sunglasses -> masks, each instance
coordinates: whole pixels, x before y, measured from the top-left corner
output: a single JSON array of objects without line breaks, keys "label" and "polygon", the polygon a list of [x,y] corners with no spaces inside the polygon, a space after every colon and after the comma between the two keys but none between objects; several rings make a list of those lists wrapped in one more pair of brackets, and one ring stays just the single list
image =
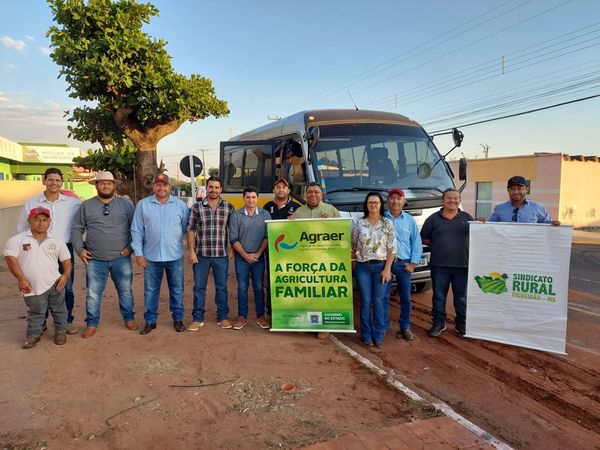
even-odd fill
[{"label": "sunglasses", "polygon": [[108,216],[110,213],[110,206],[108,203],[103,205],[103,214],[104,216]]}]

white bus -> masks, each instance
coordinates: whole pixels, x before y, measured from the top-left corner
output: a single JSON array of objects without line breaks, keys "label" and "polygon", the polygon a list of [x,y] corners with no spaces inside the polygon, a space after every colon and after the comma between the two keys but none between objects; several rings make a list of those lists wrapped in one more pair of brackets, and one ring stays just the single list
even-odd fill
[{"label": "white bus", "polygon": [[[303,111],[247,132],[220,144],[220,174],[223,181],[223,195],[238,208],[242,206],[241,192],[248,185],[257,186],[262,204],[272,198],[272,184],[278,178],[286,178],[290,183],[292,195],[303,204],[306,184],[317,181],[325,193],[325,201],[335,206],[344,215],[356,218],[362,214],[362,205],[367,192],[379,190],[386,200],[388,190],[397,186],[404,191],[407,202],[404,210],[414,216],[420,228],[426,218],[442,206],[442,191],[454,186],[452,172],[430,137],[418,123],[404,116],[392,113],[362,110],[333,109]],[[430,287],[429,252],[425,246],[423,259],[413,274],[413,287],[417,292]],[[466,180],[466,160],[461,158],[459,180]],[[453,129],[455,147],[460,146],[463,134]]]}]

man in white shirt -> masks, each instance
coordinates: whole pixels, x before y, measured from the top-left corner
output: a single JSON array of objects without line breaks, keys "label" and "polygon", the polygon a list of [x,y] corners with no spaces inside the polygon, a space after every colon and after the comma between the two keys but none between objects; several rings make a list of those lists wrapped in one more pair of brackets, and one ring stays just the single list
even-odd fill
[{"label": "man in white shirt", "polygon": [[[70,242],[72,220],[80,207],[81,202],[75,198],[60,193],[63,183],[63,175],[60,169],[51,167],[45,171],[42,183],[45,187],[45,191],[28,199],[22,209],[17,226],[17,231],[22,232],[29,230],[28,215],[31,210],[39,206],[46,208],[50,211],[52,218],[48,231],[48,235],[66,243],[71,256],[71,272],[65,288],[65,300],[68,314],[67,321],[67,334],[77,334],[80,328],[74,324],[73,310],[74,304],[73,284],[74,276],[74,267],[73,248]],[[59,261],[59,270],[62,275],[64,271],[64,266]]]}]

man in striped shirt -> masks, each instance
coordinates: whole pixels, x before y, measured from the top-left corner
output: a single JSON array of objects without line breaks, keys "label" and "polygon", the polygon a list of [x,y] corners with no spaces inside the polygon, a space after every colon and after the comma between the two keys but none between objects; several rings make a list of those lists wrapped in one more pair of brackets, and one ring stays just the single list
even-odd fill
[{"label": "man in striped shirt", "polygon": [[207,194],[202,202],[197,202],[192,206],[187,234],[188,254],[188,260],[193,264],[194,280],[194,293],[192,315],[193,321],[188,328],[189,331],[196,331],[204,325],[206,290],[210,269],[212,268],[215,286],[215,301],[217,308],[217,321],[220,328],[229,329],[234,327],[228,319],[229,311],[227,285],[228,260],[233,256],[233,249],[229,246],[228,231],[229,220],[234,210],[233,205],[220,197],[222,190],[222,184],[219,178],[209,176],[206,187]]}]

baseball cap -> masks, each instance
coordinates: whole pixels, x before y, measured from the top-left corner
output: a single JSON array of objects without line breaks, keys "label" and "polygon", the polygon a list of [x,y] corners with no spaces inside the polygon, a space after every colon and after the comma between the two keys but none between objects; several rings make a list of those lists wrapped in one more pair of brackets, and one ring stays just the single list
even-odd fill
[{"label": "baseball cap", "polygon": [[159,173],[155,175],[153,179],[153,184],[160,182],[170,185],[170,181],[169,177],[165,174],[163,173]]},{"label": "baseball cap", "polygon": [[396,188],[394,188],[388,191],[388,197],[394,194],[397,194],[401,196],[402,197],[404,197],[404,193],[402,189]]},{"label": "baseball cap", "polygon": [[29,214],[28,215],[28,219],[34,218],[35,217],[41,214],[43,214],[50,218],[51,216],[50,210],[44,207],[40,206],[39,206],[30,210]]},{"label": "baseball cap", "polygon": [[507,183],[507,187],[511,187],[513,185],[517,185],[526,186],[527,184],[525,178],[521,176],[514,176],[510,178]]},{"label": "baseball cap", "polygon": [[286,179],[282,178],[280,178],[276,180],[275,181],[273,184],[273,188],[278,184],[282,183],[289,187],[289,183]]}]

